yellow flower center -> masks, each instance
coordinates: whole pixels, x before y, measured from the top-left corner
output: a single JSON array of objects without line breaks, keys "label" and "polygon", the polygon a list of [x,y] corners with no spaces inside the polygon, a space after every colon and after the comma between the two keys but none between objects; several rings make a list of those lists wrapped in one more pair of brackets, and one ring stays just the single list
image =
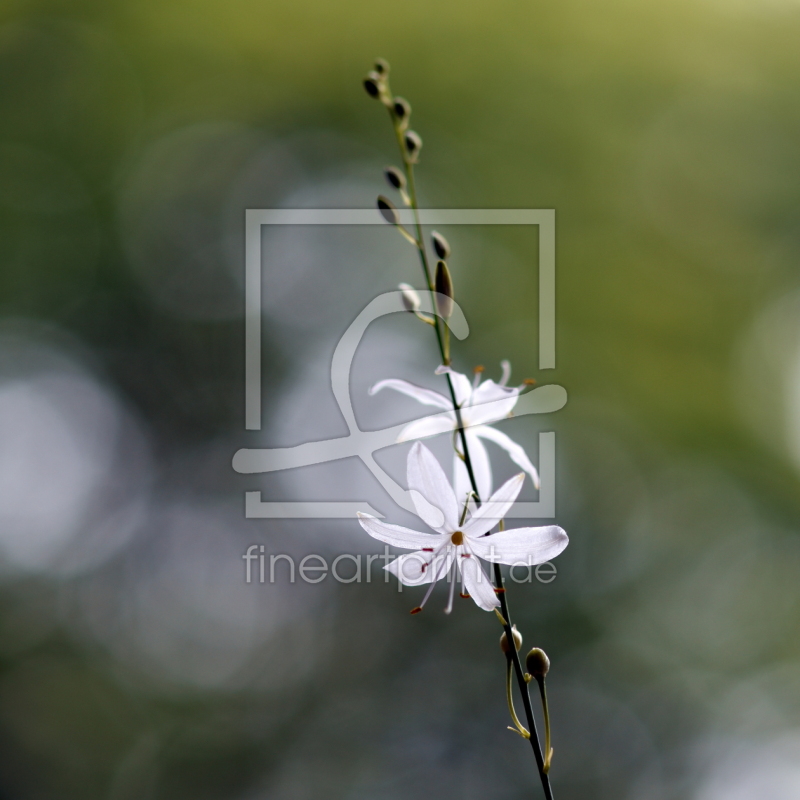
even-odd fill
[{"label": "yellow flower center", "polygon": [[459,546],[463,544],[464,536],[461,531],[455,531],[451,536],[451,541],[454,545]]}]

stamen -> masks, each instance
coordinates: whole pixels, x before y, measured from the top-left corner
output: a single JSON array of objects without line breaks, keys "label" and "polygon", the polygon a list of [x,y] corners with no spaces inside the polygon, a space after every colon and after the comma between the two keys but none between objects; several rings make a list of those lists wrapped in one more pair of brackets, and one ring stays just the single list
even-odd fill
[{"label": "stamen", "polygon": [[521,386],[532,386],[537,384],[536,379],[527,378],[525,379],[524,379]]},{"label": "stamen", "polygon": [[510,378],[511,372],[511,366],[509,360],[504,360],[501,362],[502,374],[501,379],[499,383],[500,386],[506,386]]},{"label": "stamen", "polygon": [[434,548],[433,548],[425,547],[427,548],[422,548],[422,552],[434,552]]},{"label": "stamen", "polygon": [[466,599],[470,599],[470,595],[468,593],[460,592],[459,595],[461,598]]},{"label": "stamen", "polygon": [[430,596],[435,585],[441,577],[442,569],[447,565],[447,556],[445,555],[440,566],[437,568],[437,572],[432,580],[420,606],[419,605],[420,610],[424,607]]},{"label": "stamen", "polygon": [[420,606],[413,608],[410,612],[411,616],[419,613],[423,610],[421,606]]},{"label": "stamen", "polygon": [[500,595],[498,594],[502,594],[506,592],[506,590],[504,587],[498,588],[495,587],[494,590],[495,594]]},{"label": "stamen", "polygon": [[455,585],[457,580],[456,571],[456,560],[454,559],[451,572],[450,587],[448,602],[444,612],[449,615],[452,611],[454,597]]},{"label": "stamen", "polygon": [[474,368],[473,390],[477,388],[481,381],[482,374],[484,371],[484,366],[480,365]]}]

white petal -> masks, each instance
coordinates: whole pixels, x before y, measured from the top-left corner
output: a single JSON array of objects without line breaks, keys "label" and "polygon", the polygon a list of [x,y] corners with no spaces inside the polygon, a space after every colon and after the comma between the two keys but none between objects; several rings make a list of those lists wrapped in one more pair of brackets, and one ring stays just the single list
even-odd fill
[{"label": "white petal", "polygon": [[471,426],[495,422],[507,418],[515,406],[520,392],[519,388],[508,388],[495,383],[491,380],[486,380],[479,385],[472,395],[466,417]]},{"label": "white petal", "polygon": [[533,482],[536,489],[539,489],[540,485],[538,472],[528,457],[523,448],[512,440],[505,434],[489,426],[478,426],[471,431],[475,436],[484,438],[492,441],[504,449],[515,463],[529,474]]},{"label": "white petal", "polygon": [[458,565],[461,571],[464,586],[467,592],[480,608],[489,611],[501,605],[494,590],[494,585],[486,574],[477,558],[473,555],[459,553],[458,560]]},{"label": "white petal", "polygon": [[401,555],[384,568],[395,575],[401,583],[407,586],[417,586],[431,582],[446,575],[452,564],[454,557],[453,547],[448,547],[446,551],[435,554],[428,552],[418,551]]},{"label": "white petal", "polygon": [[372,395],[385,388],[393,389],[409,396],[424,404],[434,406],[443,409],[452,409],[452,404],[450,399],[432,390],[426,389],[401,379],[386,379],[377,383],[369,390],[369,394]]},{"label": "white petal", "polygon": [[438,414],[432,416],[420,419],[410,423],[403,428],[397,439],[398,443],[424,438],[440,434],[448,431],[452,431],[455,427],[455,419],[445,414]]},{"label": "white petal", "polygon": [[474,514],[461,529],[466,536],[477,537],[487,532],[503,518],[516,499],[523,485],[525,473],[519,473],[504,484],[486,501],[478,508]]},{"label": "white petal", "polygon": [[[466,430],[466,436],[471,462],[480,498],[487,498],[491,495],[492,475],[490,463],[486,450],[479,438],[473,435],[472,430]],[[461,513],[468,492],[473,489],[465,463],[458,455],[454,455],[454,485],[457,502]],[[456,440],[457,446],[461,449],[460,435]]]},{"label": "white petal", "polygon": [[415,531],[399,526],[387,524],[370,515],[358,512],[357,516],[360,524],[372,537],[392,546],[407,549],[418,549],[434,547],[441,542],[440,537],[430,534]]},{"label": "white petal", "polygon": [[[451,532],[456,531],[459,519],[457,502],[451,486],[438,462],[431,452],[421,442],[416,442],[412,447],[407,460],[407,474],[408,486],[412,493],[412,500],[416,498],[416,493],[422,496],[429,505],[442,512],[444,519],[443,524],[433,527],[440,532]],[[417,510],[421,517],[425,514],[430,515],[429,506],[415,503]]]},{"label": "white petal", "polygon": [[529,566],[543,563],[559,555],[566,547],[569,541],[566,532],[557,525],[531,528],[522,528],[499,532],[481,538],[471,539],[469,545],[471,550],[483,559],[495,563],[524,565]]},{"label": "white petal", "polygon": [[[472,384],[466,376],[457,372],[448,366],[441,365],[435,371],[437,375],[448,374],[452,383],[457,403],[461,406],[468,404],[472,393]],[[452,402],[449,406],[452,407]]]}]

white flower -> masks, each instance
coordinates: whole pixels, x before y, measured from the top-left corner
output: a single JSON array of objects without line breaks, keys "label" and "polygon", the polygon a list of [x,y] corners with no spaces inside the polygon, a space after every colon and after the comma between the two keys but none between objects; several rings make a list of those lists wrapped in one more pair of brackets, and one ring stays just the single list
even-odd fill
[{"label": "white flower", "polygon": [[383,522],[367,514],[358,513],[359,523],[371,536],[389,545],[415,551],[399,557],[385,567],[407,586],[431,584],[422,602],[412,613],[422,609],[427,601],[436,582],[449,575],[450,591],[446,612],[451,612],[456,580],[460,574],[463,597],[472,597],[480,608],[490,611],[500,605],[492,584],[477,557],[493,563],[534,565],[548,561],[562,552],[568,543],[567,534],[558,526],[513,529],[486,535],[506,514],[520,492],[525,476],[522,472],[506,483],[462,523],[456,496],[437,460],[425,446],[416,441],[409,453],[407,467],[409,490],[418,515],[435,533],[423,533]]},{"label": "white flower", "polygon": [[[510,365],[508,361],[502,361],[503,374],[499,384],[491,380],[480,381],[480,372],[476,373],[474,381],[448,367],[440,366],[436,374],[449,373],[461,415],[477,488],[481,498],[489,497],[492,489],[492,476],[490,462],[482,440],[489,440],[503,448],[517,465],[530,475],[535,487],[539,489],[539,475],[521,446],[489,425],[510,416],[524,385],[510,388],[506,385],[510,376]],[[375,384],[370,390],[370,396],[385,388],[393,389],[409,396],[424,404],[449,411],[448,415],[441,414],[410,423],[401,432],[397,441],[404,442],[456,430],[457,424],[451,398],[400,379],[386,379]],[[465,463],[459,456],[454,455],[454,487],[460,503],[472,489]],[[455,444],[460,448],[461,442]]]}]

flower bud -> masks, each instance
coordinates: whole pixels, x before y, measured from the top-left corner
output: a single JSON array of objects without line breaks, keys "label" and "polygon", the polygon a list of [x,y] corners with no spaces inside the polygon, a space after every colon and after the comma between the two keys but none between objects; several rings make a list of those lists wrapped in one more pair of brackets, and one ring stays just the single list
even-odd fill
[{"label": "flower bud", "polygon": [[397,168],[392,166],[386,168],[384,171],[384,176],[391,187],[397,190],[403,190],[406,185],[406,180],[404,174]]},{"label": "flower bud", "polygon": [[406,120],[410,117],[411,111],[411,107],[407,100],[401,97],[394,98],[392,107],[396,116],[401,120]]},{"label": "flower bud", "polygon": [[375,62],[374,67],[374,71],[380,75],[385,76],[389,74],[390,67],[387,61],[381,58],[377,58]]},{"label": "flower bud", "polygon": [[367,93],[374,98],[378,98],[381,91],[381,76],[375,71],[369,73],[363,81],[363,85]]},{"label": "flower bud", "polygon": [[451,316],[454,305],[453,299],[454,295],[452,279],[448,268],[444,260],[439,260],[437,264],[435,276],[436,303],[440,316],[447,319]]},{"label": "flower bud", "polygon": [[398,288],[402,291],[402,300],[405,310],[412,313],[419,310],[421,303],[419,295],[411,285],[406,283],[401,283]]},{"label": "flower bud", "polygon": [[389,223],[393,225],[399,224],[399,220],[396,208],[388,199],[381,195],[377,198],[377,206],[384,219]]},{"label": "flower bud", "polygon": [[[506,632],[504,631],[500,638],[500,648],[503,653],[509,655],[511,652]],[[514,624],[512,631],[515,649],[519,652],[522,642],[522,635],[517,630]]]},{"label": "flower bud", "polygon": [[419,135],[414,131],[407,131],[404,136],[404,141],[407,152],[410,156],[415,157],[419,152],[422,146],[422,141]]},{"label": "flower bud", "polygon": [[540,648],[532,648],[526,657],[526,669],[537,681],[544,679],[549,670],[550,662],[545,652]]},{"label": "flower bud", "polygon": [[449,244],[445,238],[445,237],[436,231],[433,231],[431,235],[432,243],[435,251],[438,258],[445,260],[449,258],[451,250]]}]

